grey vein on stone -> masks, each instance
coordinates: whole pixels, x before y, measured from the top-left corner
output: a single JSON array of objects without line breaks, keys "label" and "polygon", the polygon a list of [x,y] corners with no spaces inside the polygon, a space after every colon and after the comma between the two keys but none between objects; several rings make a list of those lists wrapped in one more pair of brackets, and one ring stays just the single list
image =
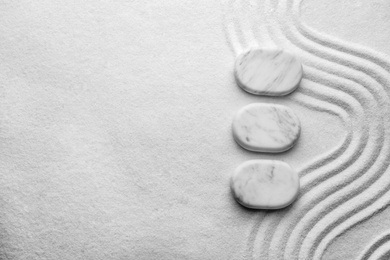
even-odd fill
[{"label": "grey vein on stone", "polygon": [[280,49],[252,49],[238,56],[235,63],[235,77],[237,82],[240,87],[251,94],[269,96],[281,96],[286,95],[294,91],[298,86],[301,80],[303,72],[302,66],[299,60],[290,53]]},{"label": "grey vein on stone", "polygon": [[298,118],[291,109],[285,106],[273,104],[268,104],[256,103],[254,104],[250,104],[244,107],[237,112],[233,120],[232,129],[234,139],[239,145],[248,150],[258,152],[269,152],[274,153],[286,151],[295,145],[300,135],[300,122]]},{"label": "grey vein on stone", "polygon": [[298,196],[300,187],[298,174],[285,162],[272,160],[251,160],[244,163],[237,167],[233,175],[232,174],[230,185],[234,198],[242,205],[249,208],[260,209],[278,209],[283,208],[291,204]]}]

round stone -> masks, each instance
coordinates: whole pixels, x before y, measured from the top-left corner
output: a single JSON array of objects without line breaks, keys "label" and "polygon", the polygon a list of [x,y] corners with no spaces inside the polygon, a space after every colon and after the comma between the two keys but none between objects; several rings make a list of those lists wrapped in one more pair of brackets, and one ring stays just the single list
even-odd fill
[{"label": "round stone", "polygon": [[243,163],[237,168],[231,178],[231,188],[234,198],[242,205],[249,208],[258,209],[278,209],[283,208],[291,204],[298,196],[300,187],[298,174],[285,162],[270,160],[252,160]]},{"label": "round stone", "polygon": [[260,103],[253,104],[250,104],[244,107],[237,112],[233,120],[232,128],[235,141],[241,146],[249,151],[277,153],[285,151],[294,146],[300,135],[300,122],[298,118],[290,108],[281,105]]},{"label": "round stone", "polygon": [[302,66],[299,60],[291,54],[283,50],[277,49],[252,49],[240,55],[235,62],[235,75],[238,85],[247,92],[257,95],[274,96],[281,96],[286,95],[292,92],[297,88],[302,77]]}]

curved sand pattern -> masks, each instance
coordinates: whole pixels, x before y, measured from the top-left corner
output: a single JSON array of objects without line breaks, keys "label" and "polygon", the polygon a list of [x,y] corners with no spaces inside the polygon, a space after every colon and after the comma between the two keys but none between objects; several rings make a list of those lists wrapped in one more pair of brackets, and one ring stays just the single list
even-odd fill
[{"label": "curved sand pattern", "polygon": [[[283,248],[277,248],[279,249],[274,251],[282,252],[284,251],[284,247],[283,247],[285,244],[286,243],[282,243],[282,247]],[[310,206],[311,205],[317,205],[315,204],[319,202],[317,200],[316,202],[308,203],[306,204]],[[282,239],[286,236],[283,236],[281,233],[280,235],[281,240]],[[290,256],[292,255],[288,252],[285,257]],[[284,220],[289,219],[289,220],[292,218],[284,218]],[[320,216],[324,213],[320,213],[318,215]],[[274,258],[277,256],[273,254],[273,258]],[[356,158],[356,156],[353,156],[352,159]],[[315,194],[319,194],[319,192],[315,192]],[[335,185],[339,183],[337,182],[336,182]],[[363,158],[359,158],[360,160]],[[338,188],[337,186],[334,187]],[[301,238],[300,236],[298,239]],[[278,241],[278,239],[275,240]],[[363,94],[362,96],[364,96]],[[351,159],[350,161],[352,161]],[[327,191],[329,191],[328,189]],[[304,221],[303,223],[305,223]],[[289,243],[288,245],[290,245]],[[299,213],[298,214],[299,216]],[[302,217],[302,214],[301,215]],[[272,247],[271,248],[272,250]]]},{"label": "curved sand pattern", "polygon": [[[305,78],[323,85],[334,87],[334,83],[338,84],[337,88],[358,100],[365,111],[354,114],[349,112],[354,131],[359,134],[351,133],[350,127],[346,140],[351,136],[351,141],[346,142],[319,161],[307,165],[305,169],[301,169],[302,184],[305,188],[300,199],[292,209],[270,214],[260,223],[256,224],[251,236],[250,249],[254,256],[270,257],[272,259],[291,258],[310,259],[319,259],[326,248],[337,234],[376,212],[381,207],[374,206],[383,192],[374,185],[381,182],[384,187],[389,187],[389,180],[382,180],[383,173],[387,168],[388,140],[386,136],[381,113],[375,113],[379,109],[378,102],[387,113],[389,102],[388,97],[382,86],[389,82],[384,75],[389,75],[381,67],[389,68],[389,64],[374,52],[365,50],[362,54],[357,47],[334,47],[342,44],[338,42],[327,43],[329,37],[324,39],[318,38],[322,45],[315,44],[301,34],[303,26],[298,23],[299,1],[294,4],[293,17],[289,16],[290,7],[285,1],[279,2],[277,10],[279,21],[286,20],[280,30],[278,22],[267,19],[270,38],[277,39],[278,44],[294,50],[304,60],[305,68]],[[332,102],[336,96],[341,108],[349,98],[343,93],[334,93],[334,95],[325,95]],[[319,93],[317,88],[306,88],[303,83],[298,92],[309,91],[314,98],[324,98],[324,93]],[[322,105],[316,103],[299,100],[300,104],[321,109]],[[248,27],[248,22],[244,22],[241,26],[237,24],[233,27],[240,31],[253,29]],[[341,162],[336,168],[329,163],[336,159]],[[260,37],[264,36],[265,28],[260,26]],[[270,10],[274,8],[268,1],[265,10]],[[360,129],[356,129],[356,122],[363,123]],[[231,35],[245,35],[226,30]],[[244,15],[243,21],[252,16]],[[353,108],[360,107],[354,103]],[[312,70],[307,66],[316,67]],[[368,123],[365,117],[370,118]],[[348,200],[347,206],[343,205]]]},{"label": "curved sand pattern", "polygon": [[[351,125],[349,122],[350,119],[345,116],[346,113],[345,110],[340,107],[331,105],[325,102],[319,102],[315,99],[300,93],[305,85],[307,81],[303,79],[301,86],[298,91],[292,95],[297,96],[296,101],[301,104],[316,110],[338,115],[344,121],[347,126]],[[326,162],[334,160],[338,158],[338,156],[344,152],[351,142],[351,131],[348,131],[348,134],[340,146],[330,152],[322,157],[316,160],[312,163],[308,164],[306,168],[300,171],[315,169],[327,163]],[[257,232],[260,224],[265,222],[260,222],[264,216],[260,213],[259,221],[255,226],[249,238],[249,252],[248,256],[251,256],[253,251],[254,243],[253,243],[257,235],[267,234],[269,233],[261,233]],[[326,94],[324,95],[317,95],[319,98],[328,97],[332,99],[331,95]],[[234,53],[238,53],[244,49],[240,47],[240,50],[233,50]],[[228,24],[224,27],[228,29],[234,27]],[[228,35],[235,35],[234,30],[232,33],[230,30]],[[349,112],[353,109],[349,108],[352,106],[347,106],[347,109]],[[273,225],[269,225],[270,230],[273,230]],[[235,37],[230,40],[234,41]],[[238,44],[230,44],[233,46]],[[228,20],[229,23],[232,20]],[[340,111],[341,109],[341,113],[336,111]],[[266,245],[265,248],[269,248]],[[270,241],[268,240],[262,240],[265,241]],[[269,218],[266,220],[270,220]]]},{"label": "curved sand pattern", "polygon": [[343,210],[343,215],[345,213]]},{"label": "curved sand pattern", "polygon": [[[344,214],[345,212],[343,210],[341,214]],[[310,257],[308,255],[305,257]],[[312,248],[313,248],[313,247],[312,246]],[[288,253],[288,252],[287,251],[287,253]],[[301,257],[302,257],[302,256],[301,255]]]},{"label": "curved sand pattern", "polygon": [[358,259],[361,260],[369,260],[386,259],[390,258],[390,231],[386,231],[385,233],[381,234],[374,239],[363,251],[359,257]]},{"label": "curved sand pattern", "polygon": [[[376,172],[369,178],[362,178],[358,181],[355,181],[350,191],[346,190],[350,194],[354,193],[355,197],[348,202],[348,208],[344,205],[342,209],[340,209],[338,213],[330,214],[328,217],[330,221],[333,221],[332,225],[328,227],[322,227],[322,231],[312,231],[307,235],[309,236],[315,233],[314,237],[318,238],[325,237],[317,247],[318,239],[313,243],[309,242],[306,247],[304,243],[302,247],[304,250],[300,257],[306,257],[315,259],[320,258],[329,243],[339,234],[337,230],[340,226],[335,226],[342,222],[346,226],[350,226],[354,223],[351,220],[345,221],[348,217],[356,218],[356,211],[361,210],[361,213],[365,214],[369,212],[369,210],[362,210],[376,200],[384,190],[379,187],[385,184],[384,187],[389,187],[389,179],[379,177],[385,177],[383,174],[388,167],[388,151],[387,147],[388,139],[386,141],[385,149],[378,158],[372,155],[372,159],[377,159],[376,167],[371,169]],[[341,59],[344,57],[336,57],[336,62],[344,63],[347,66],[352,66],[358,70],[365,70],[367,75],[371,75],[382,87],[382,89],[378,89],[378,93],[376,96],[377,101],[381,104],[386,104],[384,112],[388,112],[388,106],[389,102],[388,95],[383,89],[383,86],[389,83],[386,77],[388,73],[378,66],[369,66],[372,64],[364,64],[351,62],[351,59]],[[297,10],[299,10],[300,1],[295,4]],[[322,223],[320,222],[316,224],[320,228]],[[290,10],[286,9],[286,13],[292,13]],[[376,181],[375,185],[370,186],[370,184],[375,181]],[[372,85],[368,84],[365,88],[368,88]],[[326,233],[333,233],[326,237]],[[381,117],[379,122],[383,122]],[[315,253],[314,255],[314,249],[317,249]],[[365,193],[361,192],[365,189]],[[336,52],[333,50],[332,54]],[[367,177],[370,176],[366,173]],[[359,55],[363,57],[365,55]],[[386,140],[387,133],[385,137]]]}]

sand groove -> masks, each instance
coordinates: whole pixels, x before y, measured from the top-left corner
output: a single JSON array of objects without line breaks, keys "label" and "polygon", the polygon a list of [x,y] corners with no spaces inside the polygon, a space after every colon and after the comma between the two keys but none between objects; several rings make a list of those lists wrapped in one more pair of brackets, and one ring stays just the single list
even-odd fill
[{"label": "sand groove", "polygon": [[[373,174],[373,175],[371,179],[362,180],[362,185],[361,183],[360,188],[364,189],[368,187],[365,183],[370,183],[381,175],[382,172],[387,168],[386,164],[384,169],[378,166],[373,168],[378,169],[380,170]],[[314,243],[307,243],[310,244],[306,246],[304,245],[300,246],[300,245],[301,244],[297,243],[294,249],[298,249],[300,247],[301,251],[302,251],[303,248],[303,254],[301,253],[300,258],[304,257],[305,258],[311,259],[313,257],[309,254],[310,255],[304,254],[308,252],[304,250],[308,248],[312,249],[317,247],[318,246]],[[334,216],[328,217],[328,221],[332,221],[336,219],[340,220],[345,217],[345,207],[344,209],[340,211],[340,217],[336,217]],[[346,191],[345,194],[351,196],[349,197],[353,197],[351,192],[355,192],[356,195],[359,192],[356,192],[359,188],[356,187],[356,183],[355,182],[353,187],[352,185],[350,191]],[[313,231],[307,235],[313,237],[320,241],[323,236],[323,234],[319,235],[321,234],[312,235]],[[326,226],[325,229],[329,230],[333,230],[336,224],[334,223],[330,226]],[[324,224],[322,223],[317,219],[314,221],[319,222],[315,225],[320,226]],[[304,234],[296,232],[299,237],[305,236],[307,234]],[[286,255],[290,255],[292,251],[292,250],[288,251],[287,249],[286,251]],[[374,154],[370,156],[372,157],[370,158],[376,158],[375,154]],[[340,204],[335,201],[331,203],[334,203],[335,205]],[[352,209],[354,208],[356,209],[355,205],[351,205]],[[376,99],[380,98],[380,95],[377,95]],[[384,161],[380,160],[383,162],[386,162],[386,158],[384,158]],[[311,228],[308,226],[306,226],[306,230],[307,229]],[[287,242],[288,245],[292,245],[291,243]],[[383,120],[379,119],[379,123]],[[317,255],[315,258],[321,257]],[[290,241],[295,239],[294,238],[290,240]],[[302,222],[300,223],[304,222],[306,221],[300,221]],[[349,205],[351,204],[349,201]],[[365,175],[369,176],[368,174]]]},{"label": "sand groove", "polygon": [[359,257],[358,259],[361,260],[371,260],[384,259],[388,259],[390,256],[390,231],[386,231],[386,232],[381,234],[374,239],[363,251]]},{"label": "sand groove", "polygon": [[[360,215],[367,217],[371,215],[376,211],[370,213],[371,210],[367,207],[372,205],[390,186],[390,181],[383,173],[387,170],[389,159],[387,145],[388,141],[386,141],[385,150],[381,155],[377,157],[377,164],[372,169],[373,174],[371,178],[363,178],[359,181],[355,181],[354,184],[349,191],[347,190],[350,194],[355,193],[355,197],[348,202],[348,209],[344,205],[338,212],[338,214],[329,215],[328,220],[333,224],[323,229],[322,233],[317,231],[317,234],[313,235],[314,232],[309,233],[308,237],[312,235],[318,239],[313,243],[309,242],[307,246],[303,245],[303,253],[300,257],[305,257],[317,259],[321,258],[326,248],[335,237],[339,235],[348,228],[357,223],[356,220],[359,220],[356,213],[360,211]],[[347,57],[348,52],[338,57],[336,56],[335,62],[338,62],[347,66],[353,66],[356,70],[365,71],[366,74],[377,81],[382,86],[378,90],[376,97],[378,103],[386,107],[383,112],[388,113],[389,102],[388,93],[384,91],[384,86],[388,85],[388,72],[383,69],[378,63],[383,66],[386,62],[377,58],[372,58],[372,50],[369,55],[362,53],[356,56],[366,59],[357,63],[352,59]],[[338,49],[348,50],[353,48],[346,47],[340,48],[334,49],[331,53],[336,55]],[[388,121],[383,120],[383,117],[378,119],[386,124],[385,129],[388,129]],[[300,4],[300,0],[295,3],[296,8]],[[316,226],[320,227],[324,223],[319,222]],[[298,12],[291,12],[291,9],[286,12],[295,14]],[[333,48],[336,44],[328,44]],[[375,154],[370,158],[376,159]],[[297,22],[297,15],[294,16]],[[366,85],[367,88],[373,85]],[[385,138],[389,135],[385,134]],[[360,217],[360,221],[364,219]],[[314,248],[317,251],[314,253]],[[353,54],[357,53],[355,50]],[[327,235],[325,233],[332,233]],[[322,239],[321,243],[318,242]],[[332,39],[330,36],[328,39]]]},{"label": "sand groove", "polygon": [[[341,145],[320,158],[300,169],[303,191],[299,201],[290,209],[268,214],[254,228],[251,235],[250,252],[255,258],[260,257],[272,259],[320,259],[325,249],[337,235],[375,212],[388,202],[382,202],[383,190],[375,184],[385,182],[384,188],[390,187],[390,180],[383,180],[383,174],[388,168],[388,140],[385,133],[388,128],[387,122],[384,122],[382,113],[377,113],[379,109],[385,112],[389,112],[389,98],[383,87],[387,82],[388,72],[381,68],[390,68],[389,63],[370,50],[363,50],[355,47],[348,51],[349,47],[339,41],[328,43],[329,37],[321,38],[306,30],[299,21],[299,6],[302,1],[295,1],[293,7],[286,1],[280,1],[276,7],[277,21],[270,19],[274,15],[275,7],[268,0],[262,10],[259,4],[251,6],[260,11],[258,16],[266,27],[256,23],[258,18],[249,27],[248,16],[224,21],[224,27],[229,41],[234,41],[234,37],[239,36],[241,45],[236,53],[252,45],[241,30],[252,30],[254,36],[262,46],[276,45],[292,50],[301,56],[305,66],[305,78],[298,93],[291,96],[295,101],[310,108],[337,115],[345,122],[348,133]],[[232,16],[241,14],[234,7]],[[295,11],[290,16],[291,8]],[[228,25],[235,22],[235,26]],[[316,101],[321,99],[323,103]]]},{"label": "sand groove", "polygon": [[[286,241],[286,233],[290,233],[294,228],[294,222],[298,225],[301,230],[298,229],[297,235],[293,241],[298,245],[298,250],[301,241],[305,236],[303,231],[310,230],[311,226],[320,220],[318,218],[324,215],[326,211],[331,210],[332,202],[331,200],[328,207],[322,200],[328,200],[329,202],[328,196],[321,196],[325,193],[329,195],[343,187],[339,184],[345,184],[352,181],[357,176],[350,176],[349,180],[345,180],[337,181],[337,178],[340,174],[345,172],[344,169],[351,166],[353,162],[357,172],[359,173],[359,167],[363,167],[363,163],[357,163],[358,158],[360,162],[364,161],[363,157],[369,157],[370,151],[374,151],[373,147],[379,147],[380,142],[373,143],[372,137],[368,143],[372,145],[361,157],[358,152],[361,148],[351,150],[355,152],[346,160],[340,157],[342,164],[346,165],[346,167],[337,171],[331,171],[325,172],[326,179],[321,179],[320,183],[310,187],[310,191],[307,192],[301,197],[310,198],[303,207],[296,210],[295,215],[283,216],[283,221],[279,223],[277,232],[274,233],[274,236],[269,248],[270,254],[268,255],[272,259],[278,259],[283,257],[280,253],[285,252],[284,257],[288,259],[292,259],[293,256],[298,257],[296,251],[290,250],[294,244]],[[366,107],[375,102],[372,98],[371,100],[362,101],[366,113],[368,113]],[[315,77],[323,81],[329,79],[330,75],[321,78]],[[371,133],[377,129],[370,127],[370,133],[369,137],[374,135]],[[331,184],[324,182],[327,178],[334,182]],[[361,100],[365,95],[357,95],[357,99]],[[304,177],[302,182],[305,187],[307,178]],[[319,210],[312,210],[313,205],[320,205],[315,207]],[[317,185],[323,189],[313,188]],[[315,178],[318,175],[309,174]],[[330,81],[341,80],[336,78]],[[287,227],[282,224],[287,222]],[[338,86],[343,90],[342,85]],[[358,88],[360,86],[354,86],[354,88]],[[306,259],[301,256],[300,259]],[[364,126],[368,126],[364,122]],[[347,171],[344,175],[348,175]],[[364,117],[369,115],[365,114]],[[274,38],[276,33],[274,32]]]},{"label": "sand groove", "polygon": [[[284,250],[279,250],[283,248],[280,248],[277,250],[274,251],[281,252]],[[277,255],[272,255],[272,258],[275,258],[276,256]],[[315,205],[315,203],[308,203],[311,205]],[[281,238],[284,238],[284,236],[281,236]],[[357,158],[354,156],[353,156],[353,157]],[[290,218],[285,218],[288,219]],[[284,233],[283,231],[282,233]]]}]

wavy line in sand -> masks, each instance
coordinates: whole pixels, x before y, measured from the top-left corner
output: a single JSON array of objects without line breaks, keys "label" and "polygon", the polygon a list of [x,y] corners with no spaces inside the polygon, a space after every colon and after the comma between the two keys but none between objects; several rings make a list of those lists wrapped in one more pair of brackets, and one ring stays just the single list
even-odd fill
[{"label": "wavy line in sand", "polygon": [[240,43],[236,35],[233,35],[228,32],[235,31],[235,27],[234,29],[235,24],[233,20],[234,18],[232,10],[231,11],[232,3],[237,0],[228,0],[227,2],[230,4],[226,4],[222,5],[223,12],[222,15],[223,25],[224,23],[223,29],[225,34],[226,40],[230,49],[236,57],[241,50],[240,47]]},{"label": "wavy line in sand", "polygon": [[[252,24],[251,28],[247,28],[243,29],[259,32],[255,37],[256,38],[261,40],[261,46],[264,47],[276,47],[276,46],[273,41],[268,34],[268,29],[264,26],[260,26],[265,23],[263,23],[260,18],[264,16],[266,14],[262,13],[263,9],[259,8],[259,2],[258,0],[254,0],[251,7],[253,7],[254,13],[255,13],[258,14],[254,16],[256,20]],[[314,168],[322,165],[326,162],[317,159],[317,164],[308,164],[303,167],[300,171],[304,174],[312,169],[313,166]],[[327,100],[331,103],[336,103],[341,101],[336,100],[332,100],[331,98]],[[305,92],[302,87],[297,90],[300,92]],[[325,95],[320,95],[319,98],[325,97],[329,96],[327,94]],[[241,16],[243,17],[242,21],[243,20],[249,16]],[[293,100],[299,103],[301,101],[297,100]],[[306,88],[307,91],[310,91],[310,88]],[[244,23],[248,25],[248,22]],[[231,33],[232,36],[235,33]],[[331,97],[331,93],[327,93],[330,95]],[[329,110],[328,112],[332,114]],[[314,93],[315,96],[315,92],[311,92]],[[343,106],[344,108],[347,106]],[[262,14],[258,15],[260,13]],[[314,81],[316,81],[315,78]]]},{"label": "wavy line in sand", "polygon": [[[330,92],[328,93],[324,92],[319,95],[318,94],[318,98],[323,98],[329,96],[329,100],[332,100],[332,98],[334,102],[339,104],[343,103],[343,101],[342,99],[336,100],[335,101],[334,96],[332,96]],[[304,104],[305,103],[305,99],[303,98],[301,101],[297,100],[295,101],[302,104]],[[328,105],[324,107],[324,111],[330,112],[328,111],[330,110],[326,108]],[[228,32],[228,35],[235,35],[234,33]],[[300,92],[304,93],[306,91],[302,91],[302,88],[300,88]],[[310,93],[309,92],[311,91],[309,87],[306,92]],[[239,49],[245,49],[241,47],[240,47]],[[232,26],[229,26],[227,27],[232,28]],[[316,93],[312,91],[311,93]],[[350,108],[349,111],[352,111]],[[315,105],[314,108],[316,107]],[[359,125],[358,123],[357,125]],[[323,164],[322,162],[321,164]]]},{"label": "wavy line in sand", "polygon": [[[306,68],[305,70],[305,78],[308,78],[313,81],[316,81],[316,76],[317,78],[316,74],[314,77],[309,77],[311,76],[306,73]],[[322,96],[327,96],[326,94],[324,95],[323,92],[320,96],[319,94],[319,98],[324,97]],[[302,91],[301,92],[305,91],[303,88],[299,88],[298,91]],[[329,84],[334,85],[334,83],[329,81],[327,83]],[[310,88],[308,88],[305,90],[310,91]],[[359,97],[358,93],[357,95],[354,96],[357,96],[358,99]],[[353,89],[350,90],[353,91]]]},{"label": "wavy line in sand", "polygon": [[385,259],[389,259],[390,257],[390,231],[386,231],[386,232],[381,234],[374,239],[363,251],[358,258],[360,260],[370,260]]},{"label": "wavy line in sand", "polygon": [[[288,213],[294,210],[300,212],[304,209],[309,210],[312,204],[305,203],[305,200],[310,199],[310,194],[305,196],[308,185],[307,185],[302,177],[302,194],[298,201],[293,204],[293,207],[283,211],[273,212],[268,214],[269,216],[261,223],[262,227],[257,231],[258,235],[256,243],[264,245],[259,250],[255,250],[254,255],[258,255],[265,258],[268,257],[268,250],[270,238],[274,232],[275,228],[279,226],[279,221],[284,219],[288,221],[292,218],[288,217]],[[364,149],[366,137],[361,138],[354,132],[353,145],[348,147],[347,153],[341,154],[337,154],[329,158],[330,160],[326,162],[322,167],[314,168],[315,170],[311,172],[317,175],[307,175],[309,176],[317,176],[317,182],[312,182],[313,185],[318,183],[320,177],[322,181],[330,176],[335,175],[353,162],[349,158],[356,158],[356,154],[358,154],[359,148]],[[331,164],[331,162],[341,160],[348,163],[348,165],[338,164]],[[327,196],[330,194],[324,191],[323,196]],[[276,259],[273,254],[270,259]],[[284,231],[282,231],[281,238],[283,238]],[[329,102],[324,104],[329,106]],[[320,197],[319,200],[323,199],[324,197]],[[261,243],[257,243],[258,240]]]},{"label": "wavy line in sand", "polygon": [[[265,241],[261,243],[267,249],[267,243],[270,239],[268,234],[272,234],[272,231],[276,225],[268,225],[265,221],[256,223],[249,237],[249,251],[252,252],[254,251],[262,253],[259,256],[260,259],[266,259],[267,250],[255,250],[254,248],[255,244],[259,244],[253,240],[261,241]],[[305,168],[310,170],[311,166],[319,168],[324,166],[327,162],[338,159],[340,155],[344,153],[346,148],[348,147],[352,140],[351,131],[349,131],[345,141],[343,141],[342,145],[334,149],[327,153],[325,157],[320,158],[313,164],[308,164],[308,167],[302,168],[301,172],[305,170]],[[300,103],[299,99],[303,101],[303,105],[307,106],[310,104],[312,108],[317,110],[321,112],[322,109],[341,110],[342,112],[342,117],[345,120],[349,120],[349,118],[345,118],[347,114],[344,109],[310,96],[299,93],[293,94],[298,96],[296,98]],[[279,214],[286,210],[291,210],[291,207],[282,211],[280,211],[269,213],[266,215],[272,214],[273,216],[271,217],[267,216],[268,220],[275,220],[275,214]],[[269,230],[261,232],[257,231],[260,229],[260,225],[262,225],[269,228]],[[297,206],[293,203],[292,207],[294,208]],[[323,87],[325,92],[328,87]],[[253,255],[253,253],[250,254]]]},{"label": "wavy line in sand", "polygon": [[372,61],[372,62],[377,64],[380,68],[390,72],[390,56],[384,53],[379,52],[367,47],[360,45],[348,42],[348,44],[344,41],[336,37],[327,35],[319,32],[299,20],[301,12],[301,6],[304,0],[293,0],[292,16],[293,14],[295,21],[299,26],[296,26],[296,28],[302,35],[310,40],[326,47],[330,49],[340,50],[340,51],[363,59]]},{"label": "wavy line in sand", "polygon": [[[375,210],[371,211],[369,206],[386,192],[390,186],[390,180],[387,178],[380,178],[388,167],[388,162],[389,156],[383,156],[384,158],[377,159],[384,164],[375,167],[380,179],[376,181],[376,185],[369,185],[376,180],[372,180],[366,184],[367,194],[359,195],[354,199],[355,203],[349,203],[349,212],[351,212],[349,221],[343,221],[344,227],[337,230],[333,226],[333,234],[328,235],[328,236],[323,243],[319,245],[315,253],[313,249],[317,248],[316,244],[309,243],[304,252],[303,256],[310,257],[314,254],[314,258],[320,258],[333,239],[352,226],[370,216],[382,208],[370,207]],[[382,85],[390,83],[387,79],[389,74],[386,70],[384,75],[382,67],[378,66],[378,64],[372,68],[366,65],[362,66],[355,66],[359,69],[367,69],[367,74],[370,74],[383,84]],[[338,216],[333,216],[330,218],[343,218],[347,219],[345,216],[345,207],[339,214]],[[359,205],[363,218],[358,219],[356,212],[357,205]],[[380,65],[384,65],[385,61],[378,58],[373,59],[371,58],[373,63],[380,61]],[[383,102],[386,102],[387,108],[384,112],[388,112],[388,93],[383,93],[387,99]],[[299,5],[302,1],[297,1],[296,6],[299,10]],[[360,54],[359,57],[365,57],[365,54]],[[371,51],[370,55],[366,55],[368,59],[373,52]],[[352,63],[347,61],[346,64],[350,65]],[[388,200],[382,207],[388,204]],[[387,68],[389,68],[389,64],[387,61]],[[347,50],[353,48],[343,48]],[[356,220],[351,221],[354,217]],[[356,54],[355,50],[352,54]],[[386,149],[389,145],[385,145]],[[387,150],[384,154],[388,154]],[[295,15],[296,21],[299,19],[297,19]],[[384,128],[388,130],[388,127]],[[320,227],[321,223],[318,224]],[[367,196],[368,194],[372,196]]]},{"label": "wavy line in sand", "polygon": [[390,258],[390,241],[388,241],[388,242],[382,245],[380,249],[379,247],[378,250],[373,253],[373,254],[369,256],[368,260],[389,260]]},{"label": "wavy line in sand", "polygon": [[[317,163],[319,161],[319,165],[311,164],[306,168],[310,171],[311,167],[325,167],[329,168],[326,163],[336,160],[340,158],[339,156],[343,154],[348,147],[352,140],[353,139],[349,133],[346,138],[347,138],[340,147],[338,147],[330,152],[321,162],[321,159],[315,162]],[[299,93],[296,95],[302,95],[298,98],[306,101],[302,103],[307,106],[310,104],[313,109],[317,109],[322,110],[321,107],[324,106],[329,108],[329,103],[321,101],[315,98],[310,97],[310,96]],[[267,225],[267,222],[263,222],[260,224],[264,225],[270,229],[264,232],[258,232],[258,226],[253,229],[252,233],[256,233],[259,236],[270,234],[272,234],[272,231],[275,227],[277,223],[271,225]],[[277,211],[279,212],[267,213],[274,215],[267,218],[274,222],[276,214],[281,215],[279,214],[284,211]],[[257,241],[267,241],[267,239],[263,239],[257,236]],[[298,207],[299,199],[292,207],[294,208]],[[349,150],[355,150],[354,148]],[[329,172],[326,169],[325,172]],[[292,210],[290,208],[286,210]],[[344,114],[346,113],[343,109]],[[335,106],[337,110],[338,107]],[[348,132],[351,133],[351,131]],[[253,246],[250,247],[253,248]]]},{"label": "wavy line in sand", "polygon": [[[342,99],[333,98],[336,96],[332,95],[332,92],[327,92],[325,91],[319,95],[317,95],[319,99],[327,98],[332,101],[339,105],[343,103]],[[231,29],[235,26],[232,26],[228,24],[224,26],[224,27],[227,34],[228,41],[234,41],[236,38],[234,30]],[[333,114],[328,108],[329,105],[327,105],[323,107],[318,111],[330,113],[335,115],[334,111]],[[301,104],[305,104],[305,98],[302,98],[302,100],[299,100],[299,97],[298,99],[294,99],[294,101]],[[346,106],[348,111],[352,111],[351,107],[354,107],[352,106],[343,104],[342,106],[346,109]],[[236,53],[240,50],[246,49],[248,47],[240,47],[236,50],[233,52]],[[312,109],[317,109],[318,107],[314,101],[311,108]],[[302,91],[302,87],[296,92],[300,92],[302,95],[306,91]],[[314,92],[309,89],[311,88],[307,88],[307,93],[315,93],[315,90]],[[314,160],[318,162],[318,159]],[[320,163],[321,165],[324,163]],[[232,37],[229,36],[234,36]]]},{"label": "wavy line in sand", "polygon": [[[324,164],[325,164],[326,161],[331,160],[335,158],[340,154],[344,152],[345,148],[349,145],[351,140],[350,135],[349,135],[339,147],[333,150],[322,158],[324,160],[318,160],[319,163],[315,164],[317,163],[307,164],[310,165],[314,168],[316,168]],[[314,106],[310,104],[306,104],[307,99],[302,95],[303,97],[301,102],[297,99],[298,103],[300,103],[310,107],[310,108],[315,109],[321,111],[321,106],[326,112],[333,111],[329,109],[327,105],[322,106],[315,100],[311,103],[316,105],[314,105]],[[249,237],[249,247],[251,253],[253,250],[253,242],[250,241],[254,241],[254,238],[256,234],[256,228],[257,230],[256,226],[251,233]],[[231,33],[228,33],[227,37],[229,37],[229,35],[235,35]],[[338,116],[344,119],[347,118],[344,116]],[[259,222],[255,225],[257,226],[261,223]],[[230,28],[234,28],[231,26],[227,27]],[[344,113],[339,113],[344,115],[346,114]],[[262,214],[260,217],[263,218]],[[331,114],[335,114],[333,113],[331,112]],[[310,167],[307,168],[310,169]]]}]

